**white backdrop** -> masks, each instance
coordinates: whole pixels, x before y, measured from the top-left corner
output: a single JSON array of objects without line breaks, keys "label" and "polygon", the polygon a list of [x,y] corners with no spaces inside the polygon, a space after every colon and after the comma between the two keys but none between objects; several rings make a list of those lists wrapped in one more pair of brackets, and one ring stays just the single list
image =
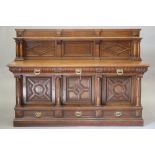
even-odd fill
[{"label": "white backdrop", "polygon": [[[105,127],[95,128],[91,127],[83,128],[63,128],[64,130],[56,128],[45,128],[41,130],[36,129],[30,130],[27,128],[23,130],[18,129],[14,130],[0,129],[0,154],[6,154],[10,155],[12,154],[21,155],[35,154],[40,155],[44,154],[69,155],[76,155],[85,154],[92,155],[100,154],[117,155],[145,154],[154,155],[154,150],[155,130],[148,130],[155,127],[155,109],[154,102],[155,98],[154,92],[155,64],[154,60],[155,56],[154,52],[155,50],[155,27],[142,27],[142,32],[141,34],[143,38],[142,45],[142,59],[151,65],[148,72],[146,73],[142,82],[142,103],[144,108],[143,115],[145,122],[144,127],[117,127]],[[147,25],[155,26],[155,22],[154,18],[155,10],[154,8],[155,4],[154,0],[93,0],[24,0],[0,0],[0,26],[10,26],[14,25],[19,26],[46,26],[115,26],[149,26]],[[0,128],[12,128],[12,121],[14,113],[13,110],[15,102],[15,86],[13,76],[5,66],[9,62],[15,57],[15,45],[12,37],[15,36],[14,27],[0,27],[0,124],[1,124]],[[140,130],[144,128],[149,128],[146,130]],[[130,128],[130,130],[125,130],[126,128]],[[118,128],[120,130],[112,130]]]}]

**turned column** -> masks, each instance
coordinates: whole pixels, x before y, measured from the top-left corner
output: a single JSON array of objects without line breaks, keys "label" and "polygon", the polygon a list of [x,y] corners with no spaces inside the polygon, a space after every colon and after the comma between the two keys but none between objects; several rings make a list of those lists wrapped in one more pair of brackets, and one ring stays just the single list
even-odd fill
[{"label": "turned column", "polygon": [[141,60],[140,55],[140,40],[134,40],[133,43],[133,56],[135,60]]},{"label": "turned column", "polygon": [[96,106],[100,106],[101,104],[101,77],[103,76],[99,75],[96,75],[95,83],[96,83],[95,87],[96,97]]},{"label": "turned column", "polygon": [[100,59],[100,41],[99,40],[95,40],[94,43],[95,50],[94,51],[94,55],[95,59]]},{"label": "turned column", "polygon": [[55,103],[56,101],[56,106],[60,106],[61,104],[61,76],[56,76],[55,86],[56,96]]},{"label": "turned column", "polygon": [[55,104],[56,102],[55,106],[57,107],[54,113],[55,113],[55,117],[62,117],[63,114],[60,105],[61,107],[61,74],[60,76],[56,76],[55,83]]},{"label": "turned column", "polygon": [[62,55],[62,48],[63,50],[62,45],[62,41],[61,40],[57,40],[56,42],[55,40],[56,51],[55,55],[56,53],[56,57],[61,57]]},{"label": "turned column", "polygon": [[20,44],[19,40],[16,39],[15,41],[16,43],[16,60],[18,60],[19,59],[20,55],[19,42]]},{"label": "turned column", "polygon": [[22,61],[23,57],[23,40],[20,40],[20,47],[19,45],[20,49],[20,58]]},{"label": "turned column", "polygon": [[22,77],[20,74],[19,76],[15,76],[16,80],[16,107],[21,107],[22,105]]},{"label": "turned column", "polygon": [[140,76],[136,76],[136,80],[135,78],[136,82],[136,86],[135,91],[136,91],[135,94],[135,98],[136,96],[135,100],[136,106],[141,106],[141,77]]},{"label": "turned column", "polygon": [[17,39],[15,40],[16,42],[16,60],[23,60],[23,55],[24,57],[23,52],[23,40],[21,39]]}]

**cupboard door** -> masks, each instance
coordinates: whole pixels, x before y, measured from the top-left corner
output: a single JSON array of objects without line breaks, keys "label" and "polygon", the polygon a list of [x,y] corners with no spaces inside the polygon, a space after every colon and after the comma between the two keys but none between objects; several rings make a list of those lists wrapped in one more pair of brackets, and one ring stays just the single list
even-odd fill
[{"label": "cupboard door", "polygon": [[64,104],[68,104],[68,103],[72,104],[74,103],[78,103],[78,102],[83,104],[84,103],[88,103],[88,104],[92,103],[94,99],[93,86],[94,81],[93,77],[89,76],[82,76],[81,78],[77,76],[64,76],[63,79],[63,100]]},{"label": "cupboard door", "polygon": [[[106,92],[104,90],[103,93],[106,93],[106,101],[108,103],[113,103],[117,102],[119,103],[121,102],[126,103],[130,103],[131,99],[131,77],[107,77],[106,80]],[[105,85],[103,86],[104,88],[105,86]],[[105,96],[105,94],[102,95]]]},{"label": "cupboard door", "polygon": [[52,101],[52,78],[48,77],[24,77],[24,85],[23,89],[24,101],[26,103],[51,103]]}]

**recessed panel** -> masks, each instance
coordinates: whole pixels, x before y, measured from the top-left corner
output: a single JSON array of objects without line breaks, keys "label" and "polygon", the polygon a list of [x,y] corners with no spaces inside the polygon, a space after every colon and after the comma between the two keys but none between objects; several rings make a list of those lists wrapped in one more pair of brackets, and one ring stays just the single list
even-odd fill
[{"label": "recessed panel", "polygon": [[63,56],[68,56],[72,57],[77,56],[81,57],[84,56],[92,56],[93,49],[92,49],[93,47],[92,42],[90,42],[82,41],[84,42],[80,41],[82,42],[74,41],[70,41],[68,42],[64,42],[63,45],[64,46],[63,51]]},{"label": "recessed panel", "polygon": [[109,77],[111,78],[107,78],[107,102],[111,102],[126,101],[130,101],[131,99],[131,78],[129,77]]},{"label": "recessed panel", "polygon": [[130,41],[103,41],[100,45],[101,57],[129,57],[131,52],[131,45]]},{"label": "recessed panel", "polygon": [[24,45],[25,56],[30,57],[49,57],[54,56],[55,52],[55,43],[52,41],[26,41]]},{"label": "recessed panel", "polygon": [[41,77],[27,77],[26,80],[26,102],[38,101],[42,102],[46,101],[50,102],[52,100],[51,89],[52,91],[51,86],[52,86],[51,82],[51,78]]},{"label": "recessed panel", "polygon": [[69,102],[73,102],[71,101],[78,102],[88,102],[92,101],[92,81],[91,77],[67,77],[66,88],[66,101]]}]

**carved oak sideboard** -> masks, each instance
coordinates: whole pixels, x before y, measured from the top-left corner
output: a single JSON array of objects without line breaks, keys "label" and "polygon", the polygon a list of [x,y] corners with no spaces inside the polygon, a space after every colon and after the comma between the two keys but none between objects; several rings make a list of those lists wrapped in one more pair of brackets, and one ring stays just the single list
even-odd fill
[{"label": "carved oak sideboard", "polygon": [[148,70],[148,65],[142,63],[140,55],[140,29],[16,29],[17,37],[15,38],[16,44],[16,57],[14,61],[8,65],[10,71],[14,74],[16,81],[16,100],[14,126],[73,126],[85,126],[120,125],[118,126],[134,125],[138,126],[143,125],[141,99],[141,81],[143,74]]}]

